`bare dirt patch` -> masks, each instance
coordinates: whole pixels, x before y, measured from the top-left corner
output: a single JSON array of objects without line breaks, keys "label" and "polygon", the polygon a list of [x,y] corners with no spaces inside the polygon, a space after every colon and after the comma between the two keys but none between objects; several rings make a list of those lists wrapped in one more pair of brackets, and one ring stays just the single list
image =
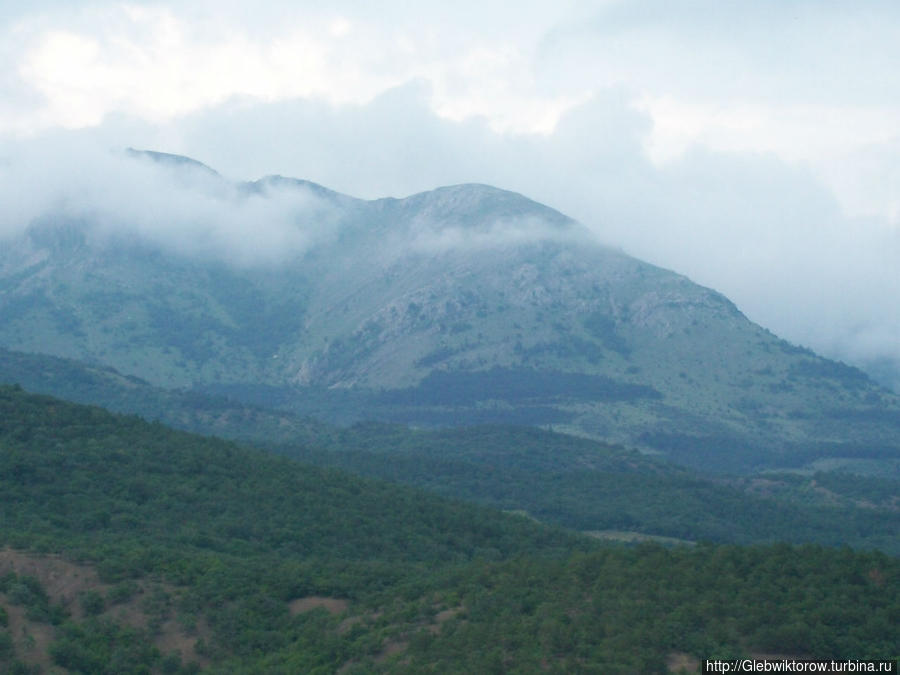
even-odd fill
[{"label": "bare dirt patch", "polygon": [[463,610],[462,606],[445,609],[437,613],[434,618],[434,623],[428,627],[429,632],[433,634],[439,634],[444,624],[449,620],[457,615]]},{"label": "bare dirt patch", "polygon": [[337,615],[346,611],[349,605],[348,601],[344,599],[318,596],[307,596],[309,597],[299,598],[294,600],[289,603],[289,609],[291,616],[293,616],[320,608],[325,608],[331,615]]},{"label": "bare dirt patch", "polygon": [[598,531],[585,531],[582,533],[591,537],[599,539],[619,541],[635,543],[644,542],[653,542],[665,545],[685,545],[692,546],[696,544],[694,541],[665,536],[653,535],[632,531],[606,530]]},{"label": "bare dirt patch", "polygon": [[374,661],[377,663],[381,663],[391,657],[404,651],[408,648],[409,644],[407,641],[391,640],[386,642],[381,652],[374,657]]},{"label": "bare dirt patch", "polygon": [[[171,601],[178,597],[180,590],[170,585],[146,579],[135,581],[134,592],[130,597],[120,602],[110,602],[110,595],[113,585],[100,581],[97,571],[90,566],[66,560],[57,555],[35,555],[6,548],[0,550],[0,577],[11,572],[19,576],[31,576],[38,580],[53,604],[63,605],[72,619],[79,621],[86,618],[81,601],[85,593],[97,593],[105,599],[107,605],[98,615],[135,628],[151,630],[154,645],[163,655],[178,652],[186,663],[195,662],[202,666],[208,665],[208,660],[196,653],[198,639],[210,639],[211,631],[202,617],[186,628],[179,619]],[[9,614],[9,632],[13,637],[16,654],[26,663],[38,665],[50,672],[52,661],[49,655],[49,647],[56,637],[56,628],[49,624],[27,619],[25,608],[12,604],[4,594],[0,594],[0,602]],[[149,614],[146,599],[153,595],[163,595],[171,600],[163,616],[154,618]]]},{"label": "bare dirt patch", "polygon": [[55,602],[66,607],[76,619],[81,618],[82,614],[79,604],[75,602],[80,594],[89,591],[107,592],[110,586],[99,581],[98,575],[94,569],[65,560],[55,555],[34,556],[7,548],[0,550],[0,576],[12,572],[20,576],[32,576],[38,579],[50,598]]},{"label": "bare dirt patch", "polygon": [[378,611],[360,615],[350,616],[341,621],[337,629],[338,635],[343,635],[350,631],[354,626],[363,622],[371,623],[375,621],[383,615],[383,612]]},{"label": "bare dirt patch", "polygon": [[28,619],[24,608],[6,603],[4,594],[0,594],[0,604],[6,608],[8,616],[8,625],[7,629],[12,637],[15,653],[23,662],[39,666],[46,670],[50,668],[52,661],[49,655],[49,646],[54,638],[54,628],[46,624],[37,623]]},{"label": "bare dirt patch", "polygon": [[192,630],[187,630],[175,619],[170,619],[163,624],[154,641],[155,646],[165,655],[175,652],[180,655],[184,662],[195,662],[202,667],[209,665],[209,659],[199,656],[196,651],[197,643],[201,638],[208,641],[212,633],[205,621],[198,621],[196,627]]}]

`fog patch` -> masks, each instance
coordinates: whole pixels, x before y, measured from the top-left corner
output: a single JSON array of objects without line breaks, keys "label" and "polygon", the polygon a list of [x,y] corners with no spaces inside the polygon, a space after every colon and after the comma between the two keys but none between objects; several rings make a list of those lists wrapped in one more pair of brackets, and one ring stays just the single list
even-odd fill
[{"label": "fog patch", "polygon": [[518,247],[543,242],[573,243],[590,239],[589,232],[583,227],[574,225],[562,228],[539,217],[525,216],[516,218],[502,218],[483,223],[477,227],[453,225],[448,226],[440,223],[418,221],[414,226],[406,246],[412,253],[441,254],[451,251],[468,252]]},{"label": "fog patch", "polygon": [[80,227],[89,241],[96,243],[133,239],[180,255],[224,261],[239,266],[280,264],[335,236],[339,214],[327,201],[305,186],[275,182],[259,184],[255,189],[229,182],[202,164],[155,158],[121,149],[105,150],[76,137],[52,142],[27,142],[8,147],[0,167],[0,199],[6,205],[0,217],[0,238],[20,237],[34,224],[64,223]]}]

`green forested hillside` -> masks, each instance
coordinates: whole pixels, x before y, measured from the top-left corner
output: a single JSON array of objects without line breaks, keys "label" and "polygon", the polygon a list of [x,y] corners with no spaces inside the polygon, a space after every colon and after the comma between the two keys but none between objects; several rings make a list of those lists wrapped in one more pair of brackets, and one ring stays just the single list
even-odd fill
[{"label": "green forested hillside", "polygon": [[[541,521],[583,531],[616,530],[697,541],[748,543],[772,541],[815,542],[900,552],[900,482],[822,472],[809,476],[768,474],[739,480],[708,476],[616,446],[528,427],[484,426],[425,431],[394,425],[368,423],[342,428],[214,395],[161,389],[113,370],[53,357],[0,350],[0,376],[33,389],[138,414],[189,430],[263,443],[286,454],[320,466],[330,466],[508,510],[524,511]],[[276,395],[259,392],[260,404],[279,405]]]},{"label": "green forested hillside", "polygon": [[342,559],[425,562],[469,559],[480,555],[497,558],[542,549],[567,549],[577,542],[574,537],[487,509],[443,500],[421,492],[305,465],[215,439],[191,435],[133,417],[113,415],[99,408],[78,406],[5,388],[0,403],[0,437],[3,443],[3,524],[7,532],[23,532],[23,543],[66,537],[125,551],[132,538],[149,538],[159,543],[234,553],[293,553],[312,558],[324,556]]},{"label": "green forested hillside", "polygon": [[[12,672],[32,672],[30,663],[82,673],[263,672],[662,672],[673,658],[761,652],[855,658],[895,656],[900,637],[900,562],[882,553],[782,545],[677,548],[605,546],[514,516],[239,448],[231,443],[174,432],[161,425],[0,387],[0,561],[14,558],[21,567],[0,576],[0,665]],[[56,553],[100,573],[97,587],[75,599],[59,594],[50,576],[25,572],[22,552],[36,564]],[[135,626],[127,596],[151,587],[139,602],[147,620]],[[170,629],[182,636],[181,649],[159,638]]]},{"label": "green forested hillside", "polygon": [[900,488],[896,480],[874,481],[872,491],[864,492],[868,479],[838,474],[803,476],[769,474],[752,479],[715,479],[633,451],[592,441],[525,427],[486,426],[436,431],[412,430],[401,426],[369,423],[342,430],[315,446],[288,445],[278,450],[317,465],[340,467],[355,473],[423,487],[440,494],[488,504],[505,510],[524,511],[536,519],[583,531],[616,530],[689,540],[743,543],[787,541],[874,548],[900,554],[900,510],[896,501]]}]

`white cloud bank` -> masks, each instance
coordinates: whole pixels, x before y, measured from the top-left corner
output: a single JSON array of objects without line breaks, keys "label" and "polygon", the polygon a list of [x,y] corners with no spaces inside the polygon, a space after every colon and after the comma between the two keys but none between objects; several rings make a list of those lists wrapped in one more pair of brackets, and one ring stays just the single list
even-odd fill
[{"label": "white cloud bank", "polygon": [[0,203],[7,205],[0,213],[0,242],[22,235],[29,226],[49,220],[75,223],[87,237],[103,242],[113,238],[151,243],[181,255],[224,260],[240,266],[277,265],[336,235],[337,220],[333,208],[310,190],[293,186],[266,185],[262,190],[249,192],[200,166],[176,167],[142,156],[132,156],[126,151],[101,149],[89,139],[63,134],[51,140],[32,141],[8,147],[0,167]]}]

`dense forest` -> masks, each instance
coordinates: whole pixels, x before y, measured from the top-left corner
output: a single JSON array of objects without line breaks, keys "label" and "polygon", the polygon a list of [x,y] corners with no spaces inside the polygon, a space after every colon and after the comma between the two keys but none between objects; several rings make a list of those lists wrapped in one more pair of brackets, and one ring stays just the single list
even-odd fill
[{"label": "dense forest", "polygon": [[[607,544],[515,515],[238,446],[233,443],[172,430],[161,425],[2,386],[0,396],[0,563],[10,565],[0,576],[0,668],[9,672],[144,673],[518,672],[665,672],[703,657],[759,653],[852,658],[896,658],[900,635],[900,561],[883,552],[785,544],[676,546]],[[81,580],[95,573],[97,582],[74,597],[60,592],[39,564],[77,566]]]},{"label": "dense forest", "polygon": [[[526,513],[537,520],[581,531],[621,531],[649,536],[727,543],[779,542],[841,544],[900,553],[900,506],[897,481],[834,472],[766,474],[740,477],[709,475],[621,447],[531,427],[484,425],[444,429],[412,429],[400,424],[359,423],[345,428],[275,410],[286,403],[279,388],[256,387],[253,405],[237,403],[229,387],[220,387],[214,394],[192,391],[164,390],[111,369],[43,355],[18,353],[0,349],[0,377],[20,382],[27,388],[154,419],[178,428],[255,443],[309,463],[423,488],[447,496]],[[354,408],[347,395],[319,390],[304,402],[312,409],[333,397],[333,408]],[[696,441],[684,451],[703,452]]]},{"label": "dense forest", "polygon": [[869,479],[834,473],[812,475],[768,474],[759,478],[731,479],[707,476],[625,448],[533,428],[505,426],[484,426],[425,431],[394,425],[364,423],[318,438],[316,444],[289,444],[275,447],[281,452],[318,465],[337,467],[359,474],[422,487],[442,495],[480,502],[506,510],[524,511],[536,519],[581,531],[616,530],[695,541],[754,543],[784,541],[875,548],[900,554],[900,510],[896,501],[897,481],[873,479],[871,489],[865,489]]}]

